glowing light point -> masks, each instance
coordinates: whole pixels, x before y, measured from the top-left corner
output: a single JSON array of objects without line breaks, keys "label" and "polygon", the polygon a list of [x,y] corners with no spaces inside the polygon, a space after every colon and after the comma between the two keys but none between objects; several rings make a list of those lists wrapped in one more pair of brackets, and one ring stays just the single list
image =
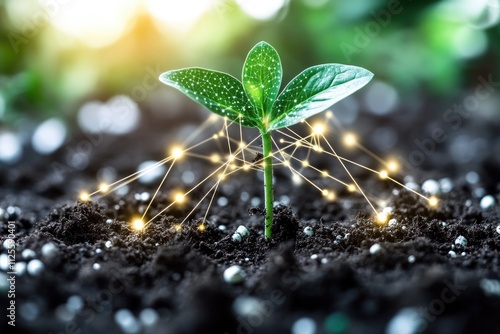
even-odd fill
[{"label": "glowing light point", "polygon": [[303,162],[302,160],[302,167],[306,168],[307,167],[309,166],[309,161],[308,160],[304,160]]},{"label": "glowing light point", "polygon": [[229,155],[228,155],[227,159],[230,163],[231,162],[235,160],[235,156],[231,154]]},{"label": "glowing light point", "polygon": [[177,193],[174,198],[175,200],[175,202],[179,203],[183,203],[185,200],[185,195],[181,193]]},{"label": "glowing light point", "polygon": [[248,164],[244,164],[242,168],[243,168],[244,171],[248,171],[250,169],[250,165]]},{"label": "glowing light point", "polygon": [[327,189],[323,189],[325,190],[322,190],[322,195],[326,197],[327,195],[328,197],[329,191]]},{"label": "glowing light point", "polygon": [[381,212],[377,214],[376,220],[378,225],[386,225],[388,221],[389,217],[389,215],[388,214],[384,212]]},{"label": "glowing light point", "polygon": [[330,119],[333,118],[333,112],[330,110],[328,110],[325,114],[326,119]]},{"label": "glowing light point", "polygon": [[295,143],[296,148],[297,147],[301,147],[302,145],[302,144],[298,139]]},{"label": "glowing light point", "polygon": [[393,160],[392,160],[388,162],[387,167],[390,171],[394,172],[398,170],[399,170],[399,166],[398,162],[397,162]]},{"label": "glowing light point", "polygon": [[314,145],[313,148],[314,151],[318,152],[322,152],[323,150],[323,148],[322,147],[318,145]]},{"label": "glowing light point", "polygon": [[245,148],[246,144],[245,142],[241,141],[239,144],[239,148],[241,148],[241,149]]},{"label": "glowing light point", "polygon": [[215,134],[211,137],[214,139],[218,139],[219,137],[219,135],[217,134]]},{"label": "glowing light point", "polygon": [[350,184],[347,186],[347,190],[350,192],[356,192],[357,189],[355,185],[354,184]]},{"label": "glowing light point", "polygon": [[201,232],[204,232],[206,229],[206,225],[204,223],[200,223],[202,224],[198,225],[197,229]]},{"label": "glowing light point", "polygon": [[312,134],[315,135],[321,135],[325,132],[325,128],[324,124],[320,123],[316,124],[312,127]]},{"label": "glowing light point", "polygon": [[84,191],[79,194],[79,198],[82,202],[86,202],[90,200],[90,195],[88,194],[89,193]]},{"label": "glowing light point", "polygon": [[139,231],[143,231],[145,226],[145,224],[143,220],[141,219],[136,219],[132,222],[131,226],[134,230]]},{"label": "glowing light point", "polygon": [[290,161],[288,160],[284,160],[283,163],[284,166],[289,167],[290,167]]},{"label": "glowing light point", "polygon": [[439,201],[437,197],[435,196],[431,196],[428,200],[429,205],[432,207],[437,207],[439,203]]},{"label": "glowing light point", "polygon": [[180,232],[182,229],[182,224],[176,224],[175,223],[174,228],[176,232]]},{"label": "glowing light point", "polygon": [[302,184],[303,182],[302,178],[297,174],[293,174],[292,177],[292,181],[295,186],[298,186]]},{"label": "glowing light point", "polygon": [[221,158],[219,155],[214,153],[214,155],[213,153],[210,157],[210,161],[213,163],[217,163],[220,162]]},{"label": "glowing light point", "polygon": [[385,170],[381,170],[379,173],[380,180],[381,179],[386,179],[388,176],[388,172]]},{"label": "glowing light point", "polygon": [[327,170],[323,170],[321,173],[321,176],[325,178],[329,176],[329,174]]},{"label": "glowing light point", "polygon": [[334,201],[336,198],[336,194],[332,191],[330,191],[326,197],[328,201]]},{"label": "glowing light point", "polygon": [[351,133],[348,133],[344,135],[343,140],[344,145],[348,147],[352,147],[356,145],[357,143],[357,139],[355,135]]},{"label": "glowing light point", "polygon": [[220,173],[218,177],[219,181],[223,181],[225,178],[226,177],[224,173]]},{"label": "glowing light point", "polygon": [[174,159],[178,159],[182,157],[184,153],[184,151],[179,147],[174,147],[171,152]]},{"label": "glowing light point", "polygon": [[282,138],[280,138],[279,142],[282,143],[284,143],[286,141]]},{"label": "glowing light point", "polygon": [[101,183],[99,186],[99,191],[103,193],[104,193],[108,192],[109,188],[109,185],[105,183]]}]

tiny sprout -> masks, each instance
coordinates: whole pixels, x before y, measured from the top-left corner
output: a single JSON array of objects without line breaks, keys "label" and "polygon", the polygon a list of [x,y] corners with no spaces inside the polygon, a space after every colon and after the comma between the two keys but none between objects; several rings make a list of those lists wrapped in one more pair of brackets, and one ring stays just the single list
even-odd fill
[{"label": "tiny sprout", "polygon": [[[354,66],[338,64],[324,64],[311,67],[306,69],[288,83],[280,93],[283,75],[280,57],[275,49],[267,42],[260,42],[251,49],[243,65],[242,82],[232,76],[225,73],[195,67],[169,71],[162,74],[159,79],[165,84],[177,89],[212,112],[221,116],[225,119],[247,127],[259,129],[262,138],[265,200],[265,238],[270,239],[273,220],[273,146],[272,131],[294,125],[322,111],[366,85],[374,75],[369,70]],[[316,129],[318,135],[324,131],[324,127]],[[224,137],[224,133],[219,133],[219,137]],[[317,150],[323,151],[318,145]],[[218,179],[223,180],[224,175]]]}]

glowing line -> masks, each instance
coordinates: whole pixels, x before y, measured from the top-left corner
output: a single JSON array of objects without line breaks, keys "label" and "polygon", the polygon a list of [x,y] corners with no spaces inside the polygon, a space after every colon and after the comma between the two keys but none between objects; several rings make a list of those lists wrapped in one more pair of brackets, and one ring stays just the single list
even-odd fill
[{"label": "glowing line", "polygon": [[[354,183],[373,210],[378,216],[378,212],[373,205],[364,192],[358,184],[354,177],[352,175],[347,168],[341,158],[337,160],[340,162],[344,169],[346,171],[350,178]],[[327,144],[334,154],[338,157],[337,153],[335,151],[324,135],[321,135]]]},{"label": "glowing line", "polygon": [[174,160],[165,174],[155,192],[148,205],[141,218],[141,222],[145,217],[148,211],[157,195],[160,189],[164,183],[167,177],[175,164],[176,160],[174,158]]}]

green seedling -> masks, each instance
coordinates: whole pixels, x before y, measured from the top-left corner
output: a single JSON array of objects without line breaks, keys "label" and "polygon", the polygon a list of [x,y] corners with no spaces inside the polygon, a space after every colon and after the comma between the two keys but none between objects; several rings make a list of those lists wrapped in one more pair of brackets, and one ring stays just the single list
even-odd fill
[{"label": "green seedling", "polygon": [[265,202],[265,238],[270,239],[273,220],[273,172],[272,131],[293,125],[328,108],[335,103],[353,93],[368,83],[373,76],[371,72],[360,67],[338,64],[324,64],[311,67],[305,70],[297,76],[279,93],[282,80],[282,68],[280,58],[276,50],[267,42],[260,42],[251,49],[244,63],[241,82],[231,75],[216,71],[195,67],[169,71],[161,74],[160,79],[163,83],[177,89],[212,112],[243,126],[258,129],[262,137]]}]

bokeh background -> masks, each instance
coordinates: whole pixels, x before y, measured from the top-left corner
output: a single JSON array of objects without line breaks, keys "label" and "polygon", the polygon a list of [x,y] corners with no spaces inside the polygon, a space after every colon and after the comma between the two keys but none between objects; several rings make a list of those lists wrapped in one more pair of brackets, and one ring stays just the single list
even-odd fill
[{"label": "bokeh background", "polygon": [[[500,66],[500,0],[429,0],[425,1],[349,0],[104,0],[2,0],[0,7],[0,163],[14,165],[28,155],[68,155],[63,152],[75,138],[90,138],[89,134],[123,139],[138,131],[166,129],[180,121],[200,122],[206,114],[179,93],[160,84],[156,77],[164,70],[190,66],[201,66],[228,72],[238,77],[247,52],[257,41],[266,40],[278,50],[282,58],[285,83],[306,67],[322,63],[336,62],[361,66],[375,72],[375,79],[358,93],[334,106],[333,110],[343,127],[357,132],[365,144],[383,156],[387,151],[399,156],[410,168],[467,173],[494,174],[500,162]],[[81,151],[66,165],[84,169]]]}]

